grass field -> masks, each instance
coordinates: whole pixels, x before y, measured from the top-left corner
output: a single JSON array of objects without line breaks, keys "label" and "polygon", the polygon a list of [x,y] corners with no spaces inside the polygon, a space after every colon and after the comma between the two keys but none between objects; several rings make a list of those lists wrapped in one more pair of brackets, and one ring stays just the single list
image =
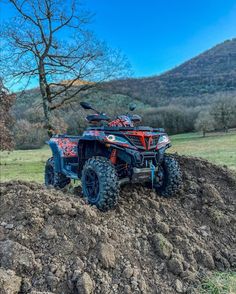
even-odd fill
[{"label": "grass field", "polygon": [[0,153],[1,154],[0,163],[1,181],[5,181],[13,179],[18,179],[30,181],[36,181],[42,183],[44,176],[44,166],[46,161],[50,156],[50,151],[48,146],[41,149],[29,150],[17,150],[12,152],[8,152],[4,151]]},{"label": "grass field", "polygon": [[198,133],[193,133],[183,134],[172,136],[172,147],[169,152],[177,152],[182,155],[187,155],[205,158],[206,159],[216,164],[221,165],[225,165],[232,169],[236,171],[236,132],[234,131],[227,133],[213,133],[204,138]]},{"label": "grass field", "polygon": [[[202,157],[214,163],[221,165],[226,165],[231,169],[236,171],[236,132],[232,132],[227,134],[222,133],[212,134],[204,138],[199,133],[192,133],[176,135],[171,137],[172,141],[172,146],[169,150],[170,153],[177,152],[183,155]],[[46,146],[41,149],[31,150],[18,150],[11,152],[7,152],[5,151],[0,153],[0,164],[1,181],[5,181],[15,179],[19,179],[31,181],[32,180],[39,182],[43,182],[44,165],[47,158],[51,156],[51,154],[48,146]]]}]

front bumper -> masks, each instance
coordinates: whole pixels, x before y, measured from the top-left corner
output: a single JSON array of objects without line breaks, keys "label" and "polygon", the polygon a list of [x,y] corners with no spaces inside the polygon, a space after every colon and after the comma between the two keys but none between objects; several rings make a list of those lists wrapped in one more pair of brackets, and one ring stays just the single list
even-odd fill
[{"label": "front bumper", "polygon": [[151,162],[156,166],[157,166],[162,162],[166,149],[170,147],[169,143],[168,145],[165,146],[157,150],[153,151],[146,151],[142,152],[126,148],[125,151],[130,157],[132,166],[139,168],[144,168],[149,167]]},{"label": "front bumper", "polygon": [[[133,174],[131,180],[132,183],[136,183],[143,182],[151,181],[152,177],[152,170],[149,168],[133,168]],[[158,170],[157,166],[154,171],[154,173],[155,175]]]},{"label": "front bumper", "polygon": [[156,167],[153,171],[150,167],[148,168],[138,168],[134,167],[133,169],[132,176],[130,177],[120,179],[120,181],[119,181],[121,185],[127,183],[137,183],[152,182],[153,175],[157,175],[156,174],[158,170],[158,167]]}]

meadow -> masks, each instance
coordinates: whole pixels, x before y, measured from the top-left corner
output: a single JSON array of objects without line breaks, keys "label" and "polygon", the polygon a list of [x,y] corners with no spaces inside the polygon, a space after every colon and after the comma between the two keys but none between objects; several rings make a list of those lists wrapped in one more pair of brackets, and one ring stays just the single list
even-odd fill
[{"label": "meadow", "polygon": [[200,133],[189,133],[176,135],[171,137],[172,141],[172,146],[169,150],[171,153],[176,152],[182,155],[187,155],[197,157],[201,157],[208,160],[213,163],[218,164],[216,165],[226,166],[232,170],[236,171],[236,130],[232,130],[227,133],[221,132],[208,134],[204,139]]},{"label": "meadow", "polygon": [[[236,171],[236,131],[232,131],[228,133],[213,133],[203,138],[201,134],[197,133],[190,133],[171,136],[172,146],[168,152],[173,153],[177,152],[182,155],[186,155],[200,157],[204,158],[216,164],[228,166],[232,170]],[[19,179],[29,181],[35,181],[41,183],[43,182],[44,174],[44,167],[46,160],[52,155],[47,145],[40,149],[30,150],[17,150],[10,152],[4,151],[0,153],[0,175],[1,181],[15,180]]]}]

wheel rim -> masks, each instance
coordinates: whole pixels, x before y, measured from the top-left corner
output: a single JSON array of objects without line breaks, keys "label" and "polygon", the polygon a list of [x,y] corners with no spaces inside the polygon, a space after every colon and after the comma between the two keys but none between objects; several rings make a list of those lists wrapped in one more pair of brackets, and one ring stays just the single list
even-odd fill
[{"label": "wheel rim", "polygon": [[86,171],[85,178],[85,186],[86,194],[88,198],[91,203],[95,203],[98,201],[99,197],[99,180],[97,175],[95,171],[91,169],[89,169]]}]

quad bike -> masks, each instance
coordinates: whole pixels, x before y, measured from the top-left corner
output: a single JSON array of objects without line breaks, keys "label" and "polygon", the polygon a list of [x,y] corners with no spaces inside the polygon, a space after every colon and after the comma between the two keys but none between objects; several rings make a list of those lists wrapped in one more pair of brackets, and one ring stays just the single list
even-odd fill
[{"label": "quad bike", "polygon": [[[48,159],[45,169],[45,182],[46,186],[53,186],[60,189],[64,188],[73,179],[81,179],[83,195],[91,205],[96,205],[99,210],[106,211],[113,208],[117,204],[119,195],[119,188],[126,183],[146,183],[155,189],[158,195],[166,197],[174,196],[180,188],[182,180],[181,173],[178,163],[173,157],[165,154],[166,149],[171,146],[169,136],[163,131],[165,129],[137,126],[141,121],[141,116],[129,114],[118,116],[115,120],[111,120],[106,114],[97,111],[85,102],[80,102],[81,106],[87,110],[92,110],[93,114],[88,115],[86,118],[90,126],[85,130],[81,136],[56,135],[51,138],[48,143],[52,151],[52,157]],[[130,112],[135,109],[134,105],[130,105]]]}]

